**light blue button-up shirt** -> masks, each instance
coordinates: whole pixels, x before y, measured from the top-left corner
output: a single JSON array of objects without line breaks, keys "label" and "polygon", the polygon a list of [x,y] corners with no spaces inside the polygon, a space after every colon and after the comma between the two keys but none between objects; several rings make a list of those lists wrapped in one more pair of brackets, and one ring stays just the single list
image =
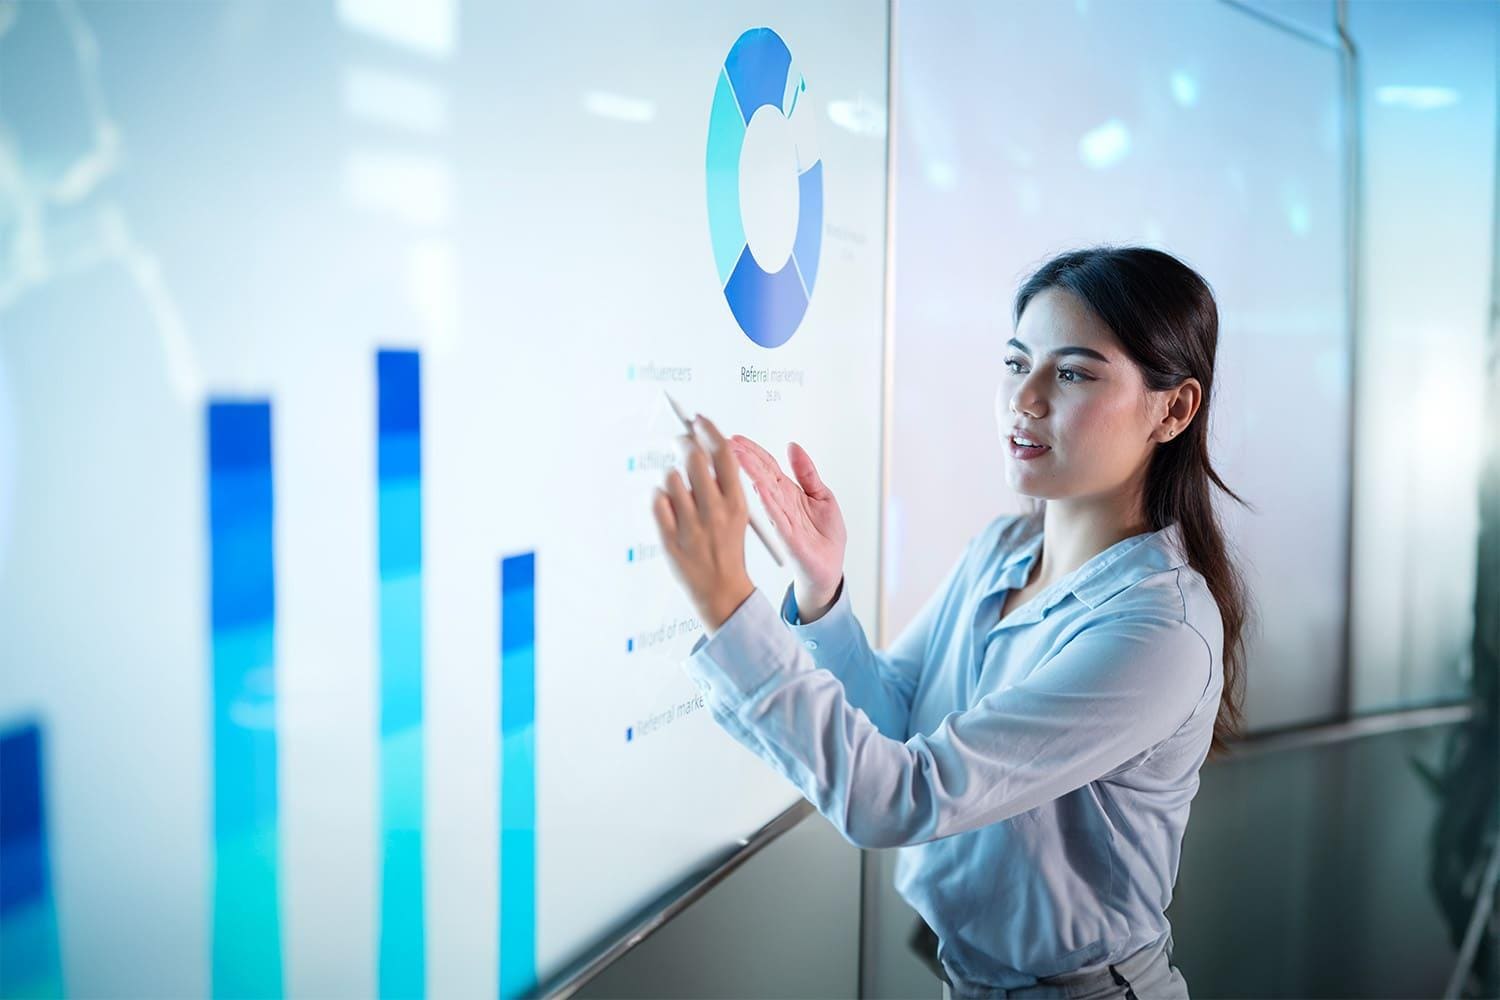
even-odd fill
[{"label": "light blue button-up shirt", "polygon": [[793,783],[852,845],[899,849],[895,887],[938,934],[940,960],[960,993],[1034,984],[1039,978],[1110,964],[1165,937],[1184,830],[1209,745],[1222,687],[1222,621],[1205,579],[1186,562],[1178,525],[1120,540],[997,621],[1007,591],[1023,587],[1043,542],[1041,514],[1000,516],[972,539],[931,598],[886,651],[872,649],[842,586],[831,610],[812,624],[799,624],[790,586],[778,613],[760,590],[753,592],[711,638],[702,637],[684,663],[719,725]]}]

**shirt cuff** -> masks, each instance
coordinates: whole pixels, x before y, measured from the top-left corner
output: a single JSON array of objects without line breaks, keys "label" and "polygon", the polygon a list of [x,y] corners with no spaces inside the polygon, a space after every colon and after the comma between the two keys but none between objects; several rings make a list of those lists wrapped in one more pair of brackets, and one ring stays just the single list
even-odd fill
[{"label": "shirt cuff", "polygon": [[800,650],[762,591],[757,587],[711,637],[701,636],[684,664],[686,671],[705,695],[731,708],[750,699],[769,681],[781,673],[808,669],[812,664],[798,664]]},{"label": "shirt cuff", "polygon": [[799,623],[799,614],[794,595],[794,585],[789,584],[781,603],[780,618],[799,642],[811,652],[821,665],[828,654],[846,652],[851,649],[859,649],[864,642],[863,633],[853,612],[846,581],[841,581],[835,600],[826,612],[813,623]]}]

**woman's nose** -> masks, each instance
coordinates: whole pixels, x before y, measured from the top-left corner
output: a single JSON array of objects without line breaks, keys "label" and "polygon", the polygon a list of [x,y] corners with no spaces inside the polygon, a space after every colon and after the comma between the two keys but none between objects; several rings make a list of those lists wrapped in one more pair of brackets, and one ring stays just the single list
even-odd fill
[{"label": "woman's nose", "polygon": [[1042,394],[1034,389],[1030,380],[1026,380],[1012,392],[1009,409],[1012,415],[1024,415],[1033,418],[1044,416],[1047,408],[1046,400]]},{"label": "woman's nose", "polygon": [[1042,393],[1034,389],[1034,384],[1030,378],[1024,380],[1017,386],[1004,381],[997,385],[995,396],[995,414],[1001,422],[1011,422],[1019,415],[1023,414],[1031,419],[1037,419],[1045,415],[1048,409],[1046,400]]}]

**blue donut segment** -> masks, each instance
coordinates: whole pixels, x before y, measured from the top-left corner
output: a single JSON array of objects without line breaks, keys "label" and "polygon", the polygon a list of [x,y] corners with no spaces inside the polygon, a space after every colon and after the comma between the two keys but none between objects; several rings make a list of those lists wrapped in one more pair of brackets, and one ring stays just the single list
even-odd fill
[{"label": "blue donut segment", "polygon": [[816,279],[820,253],[823,210],[822,198],[823,192],[822,163],[818,160],[798,177],[800,204],[798,224],[792,255],[796,262],[808,296],[812,292]]},{"label": "blue donut segment", "polygon": [[724,291],[728,303],[740,326],[755,343],[768,348],[778,347],[792,336],[806,311],[808,300],[796,263],[791,259],[776,273],[768,273],[762,269],[746,245]]},{"label": "blue donut segment", "polygon": [[746,125],[761,106],[770,104],[781,110],[792,55],[782,40],[771,28],[761,27],[748,30],[739,37],[726,58],[724,68],[738,101],[742,120]]},{"label": "blue donut segment", "polygon": [[706,160],[707,195],[712,246],[721,288],[725,283],[747,242],[743,226],[739,198],[739,164],[747,125],[740,114],[727,74],[721,70],[712,105]]}]

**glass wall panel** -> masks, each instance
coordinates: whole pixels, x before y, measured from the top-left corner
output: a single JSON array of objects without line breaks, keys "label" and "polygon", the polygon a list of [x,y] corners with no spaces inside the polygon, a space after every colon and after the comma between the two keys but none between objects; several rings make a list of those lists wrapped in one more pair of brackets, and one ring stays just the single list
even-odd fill
[{"label": "glass wall panel", "polygon": [[1227,4],[1020,3],[914,4],[899,5],[893,448],[887,571],[889,636],[910,618],[967,538],[995,514],[1022,506],[1007,488],[994,411],[1013,292],[1026,272],[1056,250],[1103,242],[1138,242],[1175,252],[1200,271],[1216,290],[1222,316],[1212,432],[1213,457],[1228,483],[1258,509],[1223,508],[1260,610],[1260,630],[1251,637],[1247,710],[1251,727],[1274,727],[1329,718],[1341,712],[1349,449],[1349,324],[1338,51]]},{"label": "glass wall panel", "polygon": [[1495,214],[1497,4],[1363,1],[1349,7],[1349,29],[1358,53],[1363,172],[1360,202],[1360,280],[1353,628],[1353,706],[1358,712],[1462,697],[1472,668],[1482,410],[1491,304]]}]

